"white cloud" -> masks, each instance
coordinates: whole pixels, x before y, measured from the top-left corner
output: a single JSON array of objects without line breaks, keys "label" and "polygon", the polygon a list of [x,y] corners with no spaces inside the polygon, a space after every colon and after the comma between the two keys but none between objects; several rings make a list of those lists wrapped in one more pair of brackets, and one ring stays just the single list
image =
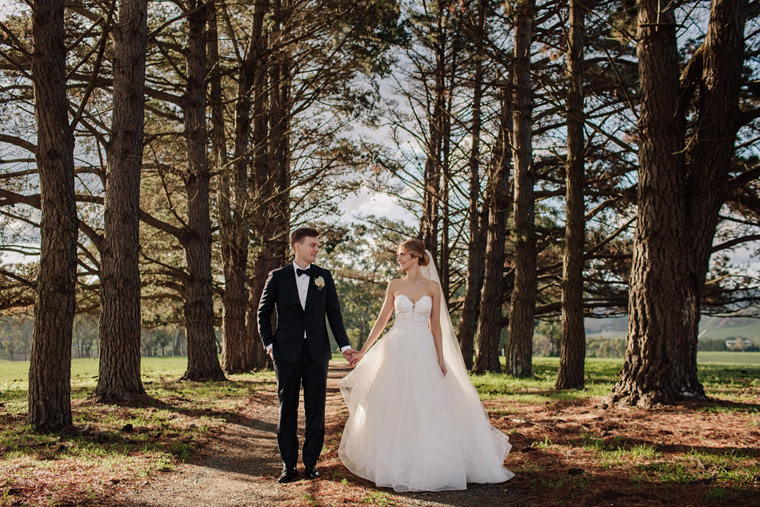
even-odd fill
[{"label": "white cloud", "polygon": [[358,216],[370,214],[395,220],[402,220],[408,223],[414,223],[417,219],[410,213],[399,205],[395,199],[391,196],[386,194],[374,192],[364,188],[358,194],[343,201],[340,206],[342,214],[341,220],[346,222],[354,220]]}]

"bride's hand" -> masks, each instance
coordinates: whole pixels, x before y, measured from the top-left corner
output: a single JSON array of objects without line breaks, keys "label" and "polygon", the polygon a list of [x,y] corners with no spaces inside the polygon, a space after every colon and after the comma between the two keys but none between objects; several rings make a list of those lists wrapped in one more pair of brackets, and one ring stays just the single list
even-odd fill
[{"label": "bride's hand", "polygon": [[444,361],[440,360],[438,364],[445,378],[447,371]]},{"label": "bride's hand", "polygon": [[356,351],[353,355],[350,361],[350,365],[352,368],[354,367],[360,362],[364,355],[364,353],[360,351]]}]

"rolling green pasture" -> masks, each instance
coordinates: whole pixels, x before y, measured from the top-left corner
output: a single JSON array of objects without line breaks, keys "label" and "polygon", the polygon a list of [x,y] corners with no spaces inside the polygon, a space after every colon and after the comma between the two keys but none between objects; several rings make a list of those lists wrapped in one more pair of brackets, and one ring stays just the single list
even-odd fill
[{"label": "rolling green pasture", "polygon": [[760,337],[760,319],[756,322],[741,326],[725,327],[705,330],[701,337],[704,338],[722,338],[722,339],[739,336],[749,338],[756,337]]},{"label": "rolling green pasture", "polygon": [[697,356],[698,364],[729,364],[760,365],[760,352],[741,352],[719,351],[700,351]]},{"label": "rolling green pasture", "polygon": [[[554,391],[559,358],[537,358],[533,359],[533,377],[525,379],[515,379],[502,374],[486,374],[472,377],[473,382],[483,398],[500,397],[504,396],[525,401],[567,400],[606,395],[617,380],[622,359],[588,358],[586,362],[586,389],[576,391]],[[709,396],[729,397],[735,401],[747,401],[741,391],[734,392],[725,388],[735,384],[743,386],[760,386],[760,352],[698,352],[699,376]],[[217,383],[175,383],[186,369],[186,358],[174,357],[170,358],[142,358],[142,376],[149,395],[162,397],[179,388],[180,396],[190,395],[193,389],[202,389],[207,392],[199,398],[214,396],[210,392]],[[7,413],[23,413],[26,409],[26,398],[28,362],[0,361],[0,397]],[[72,364],[72,400],[85,399],[95,387],[98,368],[97,359],[73,359]],[[263,372],[256,375],[273,377],[273,372]],[[342,357],[336,353],[334,359],[342,362]]]},{"label": "rolling green pasture", "polygon": [[[505,397],[514,401],[541,402],[572,400],[591,397],[604,396],[609,393],[618,379],[618,373],[623,363],[622,359],[590,358],[586,359],[585,378],[585,389],[581,390],[555,391],[554,387],[559,362],[559,358],[539,358],[533,357],[533,377],[525,379],[519,379],[500,374],[487,374],[470,377],[484,399]],[[699,378],[705,389],[707,396],[735,402],[755,402],[755,392],[760,386],[760,353],[706,352],[699,355],[706,354],[707,360],[701,358],[699,366]]]}]

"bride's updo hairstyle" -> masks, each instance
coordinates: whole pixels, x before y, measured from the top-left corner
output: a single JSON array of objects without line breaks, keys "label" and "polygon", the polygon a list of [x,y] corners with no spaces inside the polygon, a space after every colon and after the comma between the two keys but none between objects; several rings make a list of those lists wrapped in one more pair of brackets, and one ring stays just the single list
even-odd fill
[{"label": "bride's updo hairstyle", "polygon": [[408,253],[413,256],[417,258],[420,266],[425,266],[430,262],[425,252],[425,245],[423,241],[415,238],[404,241],[401,246]]}]

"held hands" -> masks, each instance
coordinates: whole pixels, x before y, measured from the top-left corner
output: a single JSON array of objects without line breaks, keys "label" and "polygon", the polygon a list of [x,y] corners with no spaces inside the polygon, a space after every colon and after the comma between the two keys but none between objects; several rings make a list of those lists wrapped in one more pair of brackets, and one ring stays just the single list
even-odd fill
[{"label": "held hands", "polygon": [[343,353],[344,357],[349,363],[352,368],[356,366],[361,359],[363,358],[364,354],[359,350],[350,349]]}]

